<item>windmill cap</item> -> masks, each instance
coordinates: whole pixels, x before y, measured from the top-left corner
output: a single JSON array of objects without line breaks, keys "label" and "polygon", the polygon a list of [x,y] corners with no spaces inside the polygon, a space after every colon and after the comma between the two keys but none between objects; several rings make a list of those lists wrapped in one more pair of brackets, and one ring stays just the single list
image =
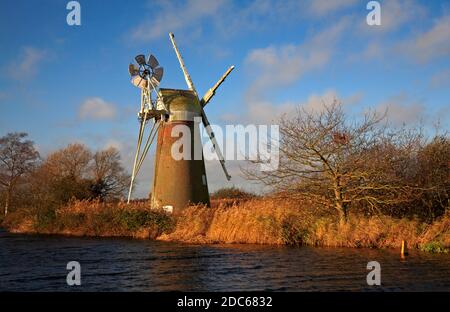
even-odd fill
[{"label": "windmill cap", "polygon": [[170,112],[173,111],[182,111],[191,112],[196,115],[201,116],[201,110],[197,95],[193,91],[189,90],[171,89],[167,89],[161,88],[160,90],[164,103]]}]

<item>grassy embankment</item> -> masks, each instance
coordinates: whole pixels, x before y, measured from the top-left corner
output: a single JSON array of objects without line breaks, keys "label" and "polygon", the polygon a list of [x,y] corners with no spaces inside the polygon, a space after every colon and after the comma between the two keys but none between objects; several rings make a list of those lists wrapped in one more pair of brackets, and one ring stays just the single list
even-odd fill
[{"label": "grassy embankment", "polygon": [[242,243],[339,247],[399,248],[402,240],[406,240],[410,247],[432,252],[446,252],[450,247],[450,217],[449,213],[430,225],[413,219],[397,219],[386,216],[367,216],[352,214],[346,224],[339,223],[336,218],[325,212],[310,208],[308,204],[297,201],[266,198],[257,198],[246,200],[213,200],[211,209],[198,206],[188,207],[176,216],[168,215],[161,211],[150,210],[148,202],[135,202],[129,205],[124,203],[108,204],[94,202],[78,201],[56,210],[18,210],[9,214],[3,221],[3,227],[12,232],[74,235],[79,236],[114,236],[144,238],[195,243]]}]

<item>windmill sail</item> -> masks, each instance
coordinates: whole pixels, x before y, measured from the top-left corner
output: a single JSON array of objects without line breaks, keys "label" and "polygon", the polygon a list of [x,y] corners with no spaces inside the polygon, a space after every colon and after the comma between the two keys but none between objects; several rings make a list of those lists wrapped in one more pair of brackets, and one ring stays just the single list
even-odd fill
[{"label": "windmill sail", "polygon": [[[202,122],[204,126],[213,145],[215,151],[221,164],[223,171],[228,181],[231,177],[228,172],[225,165],[225,161],[222,153],[215,137],[214,133],[211,128],[210,124],[199,100]],[[188,73],[181,55],[176,45],[173,33],[169,33],[169,36],[176,54],[178,59],[185,78],[187,84],[190,90],[194,92],[198,98],[198,94],[196,90],[189,74]],[[231,72],[232,68],[230,71]]]}]

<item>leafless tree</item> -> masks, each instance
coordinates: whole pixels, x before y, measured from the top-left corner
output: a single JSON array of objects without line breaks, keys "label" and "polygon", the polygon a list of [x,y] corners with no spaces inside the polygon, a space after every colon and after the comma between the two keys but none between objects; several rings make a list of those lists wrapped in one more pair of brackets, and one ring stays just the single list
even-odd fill
[{"label": "leafless tree", "polygon": [[450,140],[447,133],[438,134],[427,144],[419,151],[417,159],[417,169],[415,180],[421,188],[420,201],[416,206],[425,208],[424,211],[415,212],[418,214],[424,214],[432,221],[437,217],[445,213],[446,209],[449,209],[450,197]]},{"label": "leafless tree", "polygon": [[73,179],[74,181],[78,181],[86,177],[89,172],[89,165],[92,159],[92,153],[84,144],[74,143],[76,144],[71,144],[64,148],[50,154],[44,164],[49,173],[56,177],[61,177]]},{"label": "leafless tree", "polygon": [[130,182],[130,175],[126,173],[125,169],[122,166],[120,160],[120,155],[117,149],[112,147],[107,149],[96,152],[93,157],[92,173],[93,179],[92,191],[94,196],[103,200],[117,198],[123,196],[124,191],[126,190]]},{"label": "leafless tree", "polygon": [[119,152],[114,148],[110,148],[92,153],[89,148],[81,144],[71,144],[66,147],[55,152],[49,155],[39,173],[41,177],[48,179],[48,193],[52,194],[56,202],[65,202],[73,198],[81,199],[98,198],[102,200],[111,200],[122,196],[129,183],[129,176],[121,164]]},{"label": "leafless tree", "polygon": [[[324,104],[322,111],[314,111],[301,107],[293,117],[283,117],[280,121],[280,160],[278,170],[261,172],[252,166],[243,170],[247,178],[260,181],[276,190],[286,192],[291,196],[299,195],[322,207],[334,209],[343,223],[347,220],[349,208],[353,205],[363,206],[374,213],[386,205],[394,205],[408,200],[413,188],[395,174],[402,170],[403,160],[411,151],[411,147],[420,136],[402,137],[395,133],[387,131],[387,127],[384,121],[385,116],[372,112],[367,112],[361,119],[352,121],[347,118],[340,103],[335,100],[332,104]],[[260,160],[252,163],[259,163],[265,160]]]},{"label": "leafless tree", "polygon": [[39,154],[34,147],[34,143],[30,140],[26,140],[27,134],[25,133],[9,133],[5,136],[0,138],[0,185],[4,187],[6,193],[6,197],[4,211],[5,216],[8,212],[8,209],[10,205],[12,194],[15,188],[23,176],[31,172],[35,167],[39,159]]},{"label": "leafless tree", "polygon": [[92,162],[92,154],[89,148],[82,144],[75,143],[51,153],[45,160],[40,168],[36,171],[32,180],[33,193],[37,200],[50,202],[57,206],[65,203],[73,198],[80,199],[87,199],[91,198],[90,189],[90,166]]}]

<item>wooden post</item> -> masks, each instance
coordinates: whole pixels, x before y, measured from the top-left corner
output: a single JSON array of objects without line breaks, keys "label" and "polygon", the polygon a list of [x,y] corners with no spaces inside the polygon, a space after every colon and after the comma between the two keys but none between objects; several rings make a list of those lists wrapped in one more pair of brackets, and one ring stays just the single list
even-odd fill
[{"label": "wooden post", "polygon": [[402,240],[401,251],[401,257],[403,258],[408,255],[407,244],[405,240]]}]

